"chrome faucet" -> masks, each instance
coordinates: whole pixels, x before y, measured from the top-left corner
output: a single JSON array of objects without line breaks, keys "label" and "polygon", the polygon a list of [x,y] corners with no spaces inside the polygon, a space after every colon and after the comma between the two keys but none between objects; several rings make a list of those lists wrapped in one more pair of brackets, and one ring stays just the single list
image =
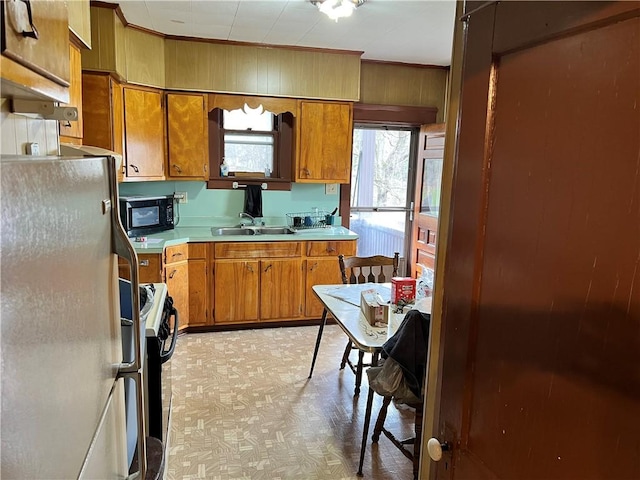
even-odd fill
[{"label": "chrome faucet", "polygon": [[238,216],[241,218],[246,218],[250,219],[251,223],[248,225],[255,226],[264,225],[264,222],[260,221],[256,221],[256,218],[255,218],[249,214],[244,212],[240,212]]}]

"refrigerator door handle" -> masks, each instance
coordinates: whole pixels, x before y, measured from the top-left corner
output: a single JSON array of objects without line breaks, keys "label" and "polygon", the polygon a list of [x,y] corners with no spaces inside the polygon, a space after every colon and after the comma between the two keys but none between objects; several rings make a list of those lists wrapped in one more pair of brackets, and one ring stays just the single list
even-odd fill
[{"label": "refrigerator door handle", "polygon": [[110,159],[109,174],[111,197],[112,248],[113,252],[127,261],[130,266],[132,295],[132,311],[134,346],[134,360],[130,363],[121,363],[118,369],[118,377],[128,377],[134,380],[136,388],[137,436],[138,471],[131,474],[128,479],[145,479],[147,469],[144,400],[144,390],[141,367],[141,343],[140,292],[139,284],[138,257],[122,226],[119,211],[118,190],[116,170],[116,158],[108,157]]}]

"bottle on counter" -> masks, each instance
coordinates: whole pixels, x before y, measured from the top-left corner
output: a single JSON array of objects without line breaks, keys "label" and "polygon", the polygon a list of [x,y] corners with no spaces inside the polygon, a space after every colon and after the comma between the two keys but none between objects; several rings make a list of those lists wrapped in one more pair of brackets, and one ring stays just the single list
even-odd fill
[{"label": "bottle on counter", "polygon": [[225,160],[224,159],[220,167],[220,172],[222,177],[227,177],[229,174],[229,168]]}]

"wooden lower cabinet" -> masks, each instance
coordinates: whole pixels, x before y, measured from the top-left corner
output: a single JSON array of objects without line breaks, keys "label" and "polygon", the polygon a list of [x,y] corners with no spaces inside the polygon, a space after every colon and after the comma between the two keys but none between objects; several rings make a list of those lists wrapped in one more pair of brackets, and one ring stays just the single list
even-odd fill
[{"label": "wooden lower cabinet", "polygon": [[211,302],[209,297],[210,287],[210,278],[209,273],[210,269],[209,252],[209,243],[194,243],[188,245],[189,287],[189,313],[188,326],[205,326],[213,323],[209,306]]},{"label": "wooden lower cabinet", "polygon": [[179,330],[186,328],[189,324],[189,266],[187,261],[183,261],[165,265],[164,270],[164,279],[167,286],[168,295],[172,297],[174,306],[178,310],[179,324]]},{"label": "wooden lower cabinet", "polygon": [[256,260],[216,260],[214,275],[214,292],[215,304],[214,315],[216,324],[221,323],[247,322],[258,321],[260,261]]},{"label": "wooden lower cabinet", "polygon": [[356,240],[345,240],[341,241],[311,241],[307,242],[305,252],[307,257],[305,261],[305,317],[320,318],[323,311],[322,305],[316,297],[312,290],[313,285],[339,284],[342,283],[338,258],[339,255],[352,256],[356,254]]},{"label": "wooden lower cabinet", "polygon": [[[157,254],[138,254],[139,266],[139,283],[162,283],[162,265],[161,256],[158,252]],[[119,257],[118,261],[119,277],[129,280],[131,279],[129,264],[123,259]]]},{"label": "wooden lower cabinet", "polygon": [[303,282],[302,261],[299,257],[294,259],[275,259],[261,260],[260,265],[260,320],[267,320],[290,319],[301,317],[303,313],[303,295],[302,288]]},{"label": "wooden lower cabinet", "polygon": [[338,284],[342,283],[338,259],[337,257],[325,257],[321,258],[307,258],[305,261],[305,317],[320,318],[323,311],[323,306],[312,291],[312,287],[315,285]]}]

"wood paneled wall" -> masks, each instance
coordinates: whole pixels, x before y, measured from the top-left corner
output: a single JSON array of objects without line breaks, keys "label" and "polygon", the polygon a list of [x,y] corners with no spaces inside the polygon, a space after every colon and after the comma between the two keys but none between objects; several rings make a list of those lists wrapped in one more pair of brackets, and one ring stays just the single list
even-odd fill
[{"label": "wood paneled wall", "polygon": [[360,56],[356,54],[256,46],[166,39],[166,87],[170,88],[286,97],[355,100],[359,99]]},{"label": "wood paneled wall", "polygon": [[152,34],[136,29],[126,28],[126,53],[124,57],[126,60],[126,78],[128,82],[132,83],[163,88],[165,87],[165,73],[164,38],[158,35]]},{"label": "wood paneled wall", "polygon": [[361,83],[360,102],[368,104],[393,105],[425,106],[438,108],[437,122],[444,122],[446,89],[449,69],[441,67],[416,66],[379,62],[362,61],[360,76]]},{"label": "wood paneled wall", "polygon": [[161,35],[135,27],[125,27],[113,8],[91,7],[92,50],[83,52],[83,69],[114,72],[127,82],[169,89],[298,98],[357,101],[368,104],[422,106],[438,108],[437,123],[444,120],[448,68],[419,66],[360,60],[359,52],[335,51],[179,39]]},{"label": "wood paneled wall", "polygon": [[91,7],[91,41],[92,49],[82,52],[82,68],[86,70],[113,72],[123,78],[126,78],[125,51],[125,28],[115,14],[115,10],[108,8]]},{"label": "wood paneled wall", "polygon": [[91,24],[90,5],[89,0],[75,0],[67,2],[69,26],[69,28],[86,47],[91,48]]}]

